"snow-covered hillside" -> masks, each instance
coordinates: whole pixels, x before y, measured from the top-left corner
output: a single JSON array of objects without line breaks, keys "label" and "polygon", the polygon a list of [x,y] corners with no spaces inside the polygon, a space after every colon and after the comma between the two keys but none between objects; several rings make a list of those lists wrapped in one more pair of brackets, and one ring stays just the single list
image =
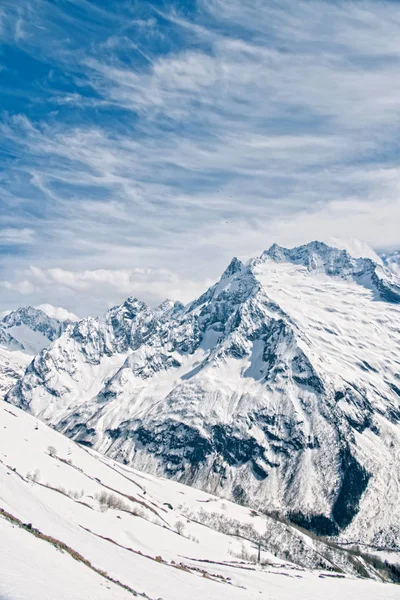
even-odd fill
[{"label": "snow-covered hillside", "polygon": [[[381,582],[397,576],[394,570],[375,557],[364,556],[315,539],[298,529],[246,508],[174,482],[141,473],[78,445],[17,408],[0,401],[0,549],[2,557],[0,568],[0,597],[9,600],[41,600],[45,598],[92,599],[127,599],[135,595],[145,598],[169,600],[221,600],[241,600],[261,598],[273,600],[336,598],[390,600],[398,598],[399,586]],[[257,564],[258,543],[261,549],[261,564]]]},{"label": "snow-covered hillside", "polygon": [[0,398],[4,395],[21,376],[35,355],[57,338],[66,328],[69,322],[62,322],[50,317],[41,310],[28,306],[20,308],[5,315],[0,322]]},{"label": "snow-covered hillside", "polygon": [[245,265],[235,258],[217,283],[188,306],[166,304],[155,311],[133,297],[101,318],[80,320],[36,357],[21,380],[9,393],[6,400],[39,416],[67,435],[119,461],[154,474],[166,476],[270,513],[275,511],[316,532],[385,547],[399,548],[400,512],[398,497],[400,482],[400,282],[394,273],[369,259],[353,258],[345,251],[316,242],[290,250],[275,245]]}]

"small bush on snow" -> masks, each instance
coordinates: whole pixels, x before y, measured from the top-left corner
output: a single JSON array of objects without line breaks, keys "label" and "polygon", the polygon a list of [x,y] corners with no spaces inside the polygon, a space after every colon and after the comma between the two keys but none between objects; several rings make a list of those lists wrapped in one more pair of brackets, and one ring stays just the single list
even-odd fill
[{"label": "small bush on snow", "polygon": [[41,477],[40,471],[38,469],[31,473],[29,472],[26,477],[30,480],[34,482],[39,482]]},{"label": "small bush on snow", "polygon": [[49,455],[54,458],[55,457],[57,452],[55,447],[50,445],[47,450]]},{"label": "small bush on snow", "polygon": [[117,510],[121,510],[130,511],[130,506],[124,502],[121,498],[110,493],[103,491],[101,493],[96,495],[96,499],[98,500],[99,504],[107,508]]},{"label": "small bush on snow", "polygon": [[183,521],[177,521],[175,524],[175,528],[176,532],[180,535],[182,535],[184,530],[185,524],[184,525]]}]

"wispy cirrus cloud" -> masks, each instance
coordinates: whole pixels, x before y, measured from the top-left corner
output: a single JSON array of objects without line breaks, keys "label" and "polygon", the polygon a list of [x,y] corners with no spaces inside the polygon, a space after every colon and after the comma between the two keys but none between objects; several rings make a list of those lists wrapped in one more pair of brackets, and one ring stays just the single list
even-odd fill
[{"label": "wispy cirrus cloud", "polygon": [[16,246],[29,244],[33,244],[35,240],[35,234],[33,230],[28,228],[4,228],[0,230],[0,246]]},{"label": "wispy cirrus cloud", "polygon": [[[260,0],[199,0],[189,8],[186,3],[172,2],[159,10],[153,4],[95,3],[83,0],[55,4],[41,0],[22,0],[18,6],[6,0],[2,12],[2,37],[13,49],[6,65],[15,99],[5,107],[0,125],[2,143],[0,148],[3,227],[11,242],[0,256],[6,305],[19,303],[19,294],[38,303],[64,304],[58,297],[66,293],[67,306],[82,315],[121,299],[121,295],[136,294],[156,303],[165,296],[188,298],[222,270],[232,254],[251,256],[275,241],[292,244],[319,237],[361,237],[378,248],[400,245],[395,218],[399,216],[398,154],[400,121],[400,6],[394,2],[264,2]],[[28,61],[34,73],[24,81],[18,79],[23,61]],[[107,284],[108,290],[100,302],[97,295]]]}]

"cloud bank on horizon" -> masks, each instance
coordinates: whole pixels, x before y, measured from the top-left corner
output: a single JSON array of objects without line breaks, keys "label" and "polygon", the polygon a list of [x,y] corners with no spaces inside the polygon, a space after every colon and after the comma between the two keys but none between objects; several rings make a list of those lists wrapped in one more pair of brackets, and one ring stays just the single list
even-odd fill
[{"label": "cloud bank on horizon", "polygon": [[136,2],[132,0],[3,0],[0,7],[0,72],[2,91],[0,99],[0,269],[1,311],[23,304],[62,306],[79,315],[97,313],[133,294],[155,305],[166,296],[188,301],[219,275],[233,254],[244,258],[257,254],[274,242],[289,246],[317,239],[358,237],[377,249],[399,248],[400,32],[400,3],[373,1],[212,0]]}]

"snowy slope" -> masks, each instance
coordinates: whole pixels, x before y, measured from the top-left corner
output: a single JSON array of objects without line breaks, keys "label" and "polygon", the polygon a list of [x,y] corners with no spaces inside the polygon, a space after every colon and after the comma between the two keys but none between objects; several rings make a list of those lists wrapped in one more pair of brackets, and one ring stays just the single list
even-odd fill
[{"label": "snowy slope", "polygon": [[395,274],[368,258],[354,258],[345,251],[315,242],[299,248],[287,249],[275,245],[245,265],[235,258],[217,283],[187,307],[168,303],[154,312],[133,298],[98,319],[81,320],[34,359],[20,382],[9,393],[6,400],[32,412],[74,438],[115,459],[154,474],[166,476],[267,512],[275,511],[316,532],[388,548],[399,548],[400,507],[397,501],[400,483],[400,380],[400,283]]},{"label": "snowy slope", "polygon": [[[218,600],[222,599],[241,600],[263,597],[272,600],[335,598],[391,600],[399,597],[399,587],[390,583],[378,583],[392,576],[384,565],[377,569],[369,560],[335,547],[329,547],[295,528],[240,506],[174,482],[144,474],[81,447],[15,407],[0,402],[0,550],[2,558],[0,566],[0,597],[10,600],[41,600],[45,598],[66,598],[70,600],[131,598],[134,593],[146,598],[169,600]],[[257,541],[261,542],[261,564],[255,564]],[[313,561],[317,570],[309,569]]]},{"label": "snowy slope", "polygon": [[39,309],[28,306],[20,308],[5,315],[0,322],[0,398],[4,397],[5,393],[12,387],[21,376],[35,355],[57,338],[66,328],[70,322],[62,322],[49,316]]},{"label": "snowy slope", "polygon": [[400,250],[396,250],[396,251],[381,254],[381,258],[384,264],[398,276],[400,276]]}]

